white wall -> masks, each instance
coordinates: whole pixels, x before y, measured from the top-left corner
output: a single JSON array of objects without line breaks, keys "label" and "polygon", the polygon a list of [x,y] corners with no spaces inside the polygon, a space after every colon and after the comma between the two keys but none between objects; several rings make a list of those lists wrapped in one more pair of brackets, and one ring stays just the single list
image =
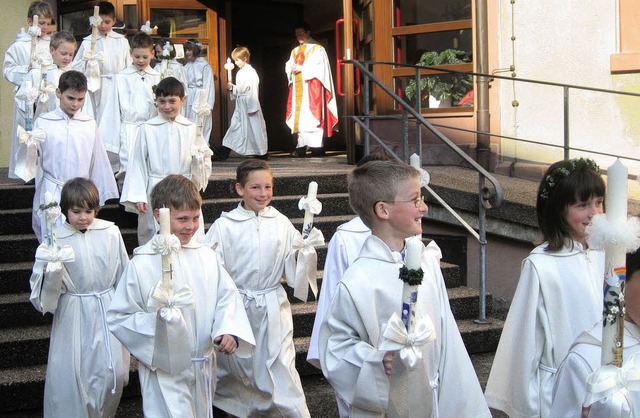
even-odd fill
[{"label": "white wall", "polygon": [[[531,79],[640,93],[640,74],[612,75],[609,66],[610,55],[617,52],[618,19],[616,13],[617,0],[545,0],[533,2],[516,1],[513,10],[509,0],[499,0],[496,19],[489,24],[498,24],[498,68],[508,68],[512,63],[512,18],[514,25],[515,66],[518,78]],[[576,90],[570,90],[570,143],[572,147],[640,158],[640,98]],[[563,145],[563,88],[516,83],[514,91],[512,82],[496,80],[492,85],[500,91],[499,109],[491,109],[500,113],[502,134],[557,145]],[[502,140],[503,157],[549,163],[562,158],[562,150],[539,145],[515,144],[510,140]],[[625,160],[632,174],[640,174],[640,163]],[[606,157],[595,157],[602,168],[606,168],[614,159]],[[516,109],[511,104],[514,99],[520,103]]]}]

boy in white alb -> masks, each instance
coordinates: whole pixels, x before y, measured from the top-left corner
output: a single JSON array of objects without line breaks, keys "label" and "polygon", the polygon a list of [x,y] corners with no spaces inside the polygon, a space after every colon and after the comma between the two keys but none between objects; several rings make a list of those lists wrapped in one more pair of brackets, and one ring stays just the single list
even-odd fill
[{"label": "boy in white alb", "polygon": [[285,290],[281,283],[284,279],[292,287],[297,288],[296,268],[304,267],[298,264],[299,251],[295,247],[296,242],[302,241],[301,233],[295,229],[290,220],[270,205],[273,195],[273,176],[269,166],[264,160],[250,159],[239,164],[236,171],[236,191],[243,199],[234,211],[223,213],[213,224],[207,233],[205,242],[213,246],[221,258],[243,297],[246,309],[256,341],[256,349],[253,358],[227,357],[220,362],[219,383],[214,399],[214,406],[234,415],[242,417],[259,416],[310,417],[299,375],[295,367],[295,348],[293,342],[293,323],[290,304]]},{"label": "boy in white alb", "polygon": [[100,86],[96,91],[88,93],[94,107],[93,111],[102,136],[106,144],[111,142],[109,137],[114,134],[114,128],[113,113],[104,111],[104,107],[113,93],[114,87],[113,76],[128,67],[132,62],[130,54],[129,42],[125,36],[113,31],[113,27],[116,22],[115,9],[112,3],[105,1],[98,2],[100,22],[98,26],[98,34],[95,45],[95,54],[99,57],[90,64],[92,59],[91,50],[91,35],[86,36],[81,43],[72,65],[74,69],[82,72],[89,78],[92,63],[97,62],[99,68],[100,80],[96,83]]},{"label": "boy in white alb", "polygon": [[[42,114],[34,123],[34,130],[43,129],[46,133],[46,141],[37,143],[38,156],[32,217],[32,225],[37,238],[41,243],[46,229],[39,212],[40,205],[44,203],[47,192],[51,192],[53,201],[58,201],[62,187],[67,180],[76,177],[90,178],[95,184],[99,192],[101,206],[109,199],[118,198],[118,190],[110,168],[108,158],[96,126],[95,120],[83,114],[81,110],[86,92],[86,78],[82,73],[70,70],[61,75],[56,93],[61,105],[54,111]],[[59,216],[57,226],[64,221],[64,216]],[[21,143],[18,151],[29,145]]]},{"label": "boy in white alb", "polygon": [[[585,331],[577,337],[557,372],[552,401],[549,417],[582,418],[582,407],[587,394],[587,380],[591,373],[601,367],[602,337],[602,323],[600,319],[590,331]],[[640,352],[640,297],[640,252],[636,251],[633,255],[627,255],[627,277],[624,290],[625,308],[624,339],[623,361],[626,363],[633,355]],[[605,411],[602,404],[596,403],[591,406],[591,417],[610,416],[609,410]],[[640,393],[636,391],[629,391],[628,395],[634,407],[634,417],[640,410]],[[626,416],[631,416],[627,408],[620,409],[626,412]]]},{"label": "boy in white alb", "polygon": [[[50,37],[55,27],[53,23],[54,15],[50,4],[45,1],[35,1],[30,4],[27,14],[27,23],[29,27],[29,32],[19,34],[13,44],[11,44],[4,55],[3,72],[5,79],[14,85],[14,95],[23,84],[32,68],[32,38],[36,36],[36,50],[33,56],[37,62],[38,57],[42,58],[49,55],[49,47]],[[26,102],[24,98],[16,96],[12,127],[10,134],[11,142],[8,178],[20,178],[15,174],[16,152],[18,145],[17,130],[18,126],[25,127],[26,107]],[[32,26],[34,14],[38,16],[37,27]]]},{"label": "boy in white alb", "polygon": [[386,348],[390,342],[387,336],[394,322],[398,321],[407,341],[414,340],[401,323],[403,282],[399,277],[407,238],[422,234],[422,218],[428,209],[422,197],[419,171],[404,163],[393,160],[369,162],[354,170],[349,182],[350,204],[373,233],[365,241],[359,256],[343,275],[321,328],[319,342],[319,358],[323,372],[339,396],[350,405],[349,417],[491,417],[490,413],[451,311],[439,263],[441,252],[434,242],[422,248],[421,265],[424,276],[419,286],[416,305],[416,341],[399,345],[401,349],[390,350]]},{"label": "boy in white alb", "polygon": [[160,80],[160,74],[149,66],[154,54],[154,47],[152,38],[144,32],[140,32],[131,39],[131,56],[133,60],[133,64],[115,75],[115,91],[106,104],[105,112],[109,114],[113,122],[110,129],[117,134],[109,136],[105,143],[114,170],[117,174],[118,180],[122,182],[127,170],[128,162],[133,152],[135,141],[141,124],[151,119],[157,115],[153,86],[158,84]]},{"label": "boy in white alb", "polygon": [[[195,185],[184,176],[170,175],[157,184],[152,193],[151,198],[154,215],[159,219],[159,208],[170,209],[170,239],[153,241],[135,249],[134,255],[122,277],[107,314],[109,329],[139,361],[139,373],[145,417],[212,417],[212,395],[216,390],[218,353],[251,357],[254,340],[241,298],[232,280],[223,267],[220,258],[209,248],[201,245],[194,237],[199,225],[201,198]],[[171,249],[171,298],[164,287],[161,248]]]},{"label": "boy in white alb", "polygon": [[[126,207],[138,213],[138,244],[142,245],[149,241],[157,232],[157,225],[149,206],[149,197],[155,185],[169,174],[180,174],[191,179],[194,166],[194,157],[199,153],[209,156],[211,152],[200,136],[196,134],[196,125],[179,113],[185,100],[183,84],[173,76],[164,79],[157,85],[156,93],[159,115],[141,125],[122,190],[121,203]],[[208,159],[207,173],[204,177],[208,178],[211,171],[211,158]]]},{"label": "boy in white alb", "polygon": [[[32,290],[31,301],[35,308],[42,313],[51,312],[53,317],[44,393],[43,411],[45,417],[115,417],[124,385],[128,383],[130,354],[107,329],[105,314],[121,276],[129,260],[119,228],[112,223],[95,217],[99,208],[99,197],[97,189],[91,180],[84,178],[74,178],[65,183],[58,206],[67,219],[55,232],[61,261],[44,261],[40,255],[52,254],[54,250],[44,241],[38,249],[30,282]],[[72,250],[73,259],[66,258]]]}]

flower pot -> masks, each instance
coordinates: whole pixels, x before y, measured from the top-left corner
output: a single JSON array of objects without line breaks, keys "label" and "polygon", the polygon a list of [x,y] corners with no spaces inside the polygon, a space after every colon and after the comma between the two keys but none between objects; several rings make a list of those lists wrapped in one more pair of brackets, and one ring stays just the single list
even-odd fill
[{"label": "flower pot", "polygon": [[451,96],[450,96],[443,100],[437,100],[434,96],[430,95],[429,96],[429,108],[444,108],[451,107],[452,105],[452,100]]}]

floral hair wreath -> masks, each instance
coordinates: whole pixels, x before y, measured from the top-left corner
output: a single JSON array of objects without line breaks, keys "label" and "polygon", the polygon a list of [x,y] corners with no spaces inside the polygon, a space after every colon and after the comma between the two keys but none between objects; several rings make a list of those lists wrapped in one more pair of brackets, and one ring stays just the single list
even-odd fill
[{"label": "floral hair wreath", "polygon": [[572,172],[586,169],[598,173],[599,169],[598,165],[592,159],[584,158],[580,158],[576,159],[564,160],[561,165],[553,170],[553,171],[544,178],[542,188],[540,192],[540,198],[545,200],[548,199],[551,193],[557,184],[569,176]]}]

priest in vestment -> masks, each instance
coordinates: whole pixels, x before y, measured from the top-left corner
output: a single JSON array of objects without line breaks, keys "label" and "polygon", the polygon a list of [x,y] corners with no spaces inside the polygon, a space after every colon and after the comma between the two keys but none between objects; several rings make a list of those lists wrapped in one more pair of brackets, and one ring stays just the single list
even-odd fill
[{"label": "priest in vestment", "polygon": [[312,156],[322,153],[323,138],[332,136],[333,130],[338,120],[335,96],[331,70],[325,48],[311,38],[308,24],[302,22],[295,30],[296,38],[299,44],[291,53],[290,57],[285,66],[285,71],[288,77],[289,91],[286,113],[286,122],[293,134],[298,135],[296,149],[292,155],[298,157],[305,156],[307,147],[312,148]]}]

